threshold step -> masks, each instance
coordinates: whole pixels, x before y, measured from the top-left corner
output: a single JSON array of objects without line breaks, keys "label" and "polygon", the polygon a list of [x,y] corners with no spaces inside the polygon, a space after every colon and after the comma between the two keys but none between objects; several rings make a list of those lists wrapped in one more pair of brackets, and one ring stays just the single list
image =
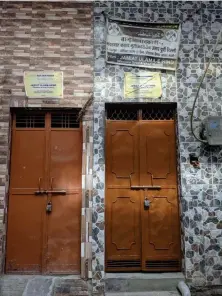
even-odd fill
[{"label": "threshold step", "polygon": [[88,287],[88,283],[80,278],[81,277],[73,275],[67,276],[53,276],[33,275],[29,276],[23,275],[4,275],[0,277],[0,296],[61,296],[74,295],[85,296],[89,296]]},{"label": "threshold step", "polygon": [[166,279],[171,278],[184,279],[184,276],[182,272],[177,272],[159,273],[140,273],[142,272],[135,273],[131,273],[125,272],[127,273],[106,273],[105,276],[106,279],[112,278],[112,279],[116,278],[127,279]]},{"label": "threshold step", "polygon": [[155,291],[151,292],[139,292],[135,293],[131,292],[113,293],[106,293],[107,296],[180,296],[179,292],[175,291]]},{"label": "threshold step", "polygon": [[[184,275],[181,273],[175,272],[177,273],[117,273],[113,274],[107,273],[106,275],[105,282],[105,286],[106,292],[113,293],[129,293],[129,292],[133,293],[137,292],[136,295],[139,295],[138,292],[150,292],[152,293],[157,292],[157,293],[169,291],[170,293],[177,292],[177,286],[179,281],[184,280]],[[165,296],[164,294],[160,294],[160,296]],[[153,294],[156,296],[159,294]],[[179,295],[178,293],[174,295]],[[125,294],[120,294],[123,295]]]}]

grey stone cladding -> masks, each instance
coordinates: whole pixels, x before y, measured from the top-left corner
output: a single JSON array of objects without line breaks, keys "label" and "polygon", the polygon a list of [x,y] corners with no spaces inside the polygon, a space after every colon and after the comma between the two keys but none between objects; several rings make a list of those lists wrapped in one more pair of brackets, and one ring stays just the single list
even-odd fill
[{"label": "grey stone cladding", "polygon": [[[104,237],[105,169],[104,150],[105,102],[119,102],[126,101],[123,96],[123,90],[124,72],[137,72],[139,68],[105,64],[105,20],[102,12],[109,16],[127,20],[168,23],[178,22],[182,23],[182,33],[180,45],[178,66],[176,71],[161,71],[163,93],[161,98],[152,101],[165,102],[178,102],[178,147],[180,154],[180,181],[181,187],[180,206],[183,259],[183,271],[187,280],[196,286],[222,285],[222,279],[222,152],[221,148],[209,148],[196,141],[190,130],[190,114],[197,87],[210,56],[222,23],[222,1],[147,1],[95,1],[94,6],[94,129],[93,198],[93,236],[92,240],[93,254],[92,270],[93,282],[93,290],[95,294],[102,294],[104,290],[104,252],[105,244]],[[222,56],[221,52],[222,42],[220,42],[208,72],[201,89],[194,115],[195,130],[198,131],[201,121],[208,115],[221,115],[222,80],[221,69]],[[189,154],[193,152],[199,155],[200,169],[193,168],[189,162]],[[138,102],[137,98],[130,100]]]}]

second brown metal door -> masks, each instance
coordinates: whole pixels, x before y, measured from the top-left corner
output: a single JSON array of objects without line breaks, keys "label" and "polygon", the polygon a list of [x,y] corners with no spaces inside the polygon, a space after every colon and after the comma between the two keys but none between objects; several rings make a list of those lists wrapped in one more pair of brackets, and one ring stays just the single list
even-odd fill
[{"label": "second brown metal door", "polygon": [[13,124],[11,166],[7,236],[6,273],[44,273],[75,274],[80,272],[80,228],[81,206],[81,176],[82,138],[81,129],[75,121],[72,113],[28,113],[14,115]]},{"label": "second brown metal door", "polygon": [[106,271],[136,271],[140,270],[149,271],[179,271],[181,259],[180,254],[179,212],[178,205],[177,180],[175,120],[139,120],[137,121],[107,120],[106,133],[106,217]]}]

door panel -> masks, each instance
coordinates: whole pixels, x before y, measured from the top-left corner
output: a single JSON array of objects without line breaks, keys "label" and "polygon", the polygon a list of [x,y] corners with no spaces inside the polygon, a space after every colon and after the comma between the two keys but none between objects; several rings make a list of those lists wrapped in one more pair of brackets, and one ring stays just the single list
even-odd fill
[{"label": "door panel", "polygon": [[174,121],[170,120],[154,120],[150,121],[141,121],[140,124],[140,185],[158,185],[166,187],[172,186],[176,188],[177,181],[176,162],[176,154],[175,131],[175,125]]},{"label": "door panel", "polygon": [[179,223],[177,193],[175,189],[163,189],[159,191],[148,191],[146,195],[150,201],[150,205],[149,209],[143,208],[142,217],[142,225],[143,239],[142,246],[143,266],[143,270],[152,271],[158,270],[159,271],[168,271],[170,270],[175,271],[180,270],[180,244]]},{"label": "door panel", "polygon": [[52,185],[54,189],[64,189],[68,190],[79,189],[81,188],[81,181],[82,159],[82,135],[80,130],[56,130],[52,129],[50,136],[50,178],[53,178],[53,183],[48,185],[50,186]]},{"label": "door panel", "polygon": [[48,214],[47,233],[48,233],[46,271],[48,273],[79,273],[80,267],[80,260],[81,256],[80,251],[81,203],[81,177],[82,159],[81,150],[82,140],[80,130],[51,130],[50,149],[50,185],[52,191],[61,190],[65,190],[67,194],[61,195],[63,194],[56,193],[49,195],[49,199],[52,203],[52,213]]},{"label": "door panel", "polygon": [[140,196],[134,191],[127,189],[110,189],[107,194],[106,205],[106,244],[106,266],[107,270],[120,270],[127,267],[131,270],[140,270],[141,244],[141,234],[140,211]]},{"label": "door panel", "polygon": [[133,121],[107,121],[106,126],[106,183],[109,188],[130,188],[130,177],[131,175],[132,183],[138,184],[139,180],[138,146],[138,126],[137,122]]},{"label": "door panel", "polygon": [[42,259],[42,253],[43,239],[42,235],[44,208],[44,198],[31,195],[20,194],[18,195],[11,195],[9,202],[8,225],[8,229],[7,233],[8,237],[7,244],[6,271],[8,273],[41,273]]},{"label": "door panel", "polygon": [[[9,197],[8,226],[7,231],[7,246],[6,269],[6,273],[40,273],[42,264],[43,226],[45,210],[46,195],[34,195],[39,186],[44,186],[45,164],[45,135],[44,130],[22,130],[14,131],[12,140],[13,142],[11,160],[11,179]],[[41,178],[39,184],[39,178]]]},{"label": "door panel", "polygon": [[137,150],[138,141],[138,130],[137,122],[133,121],[107,121],[106,136],[106,213],[106,269],[114,271],[127,269],[128,270],[140,270],[141,248],[141,233],[140,210],[140,196],[137,192],[130,190],[130,175],[133,183],[139,184],[138,149]]},{"label": "door panel", "polygon": [[46,267],[46,273],[61,274],[78,274],[80,270],[80,256],[81,258],[80,249],[80,220],[81,198],[81,193],[71,193],[73,194],[61,195],[54,195],[51,197],[52,203],[52,213],[48,215],[47,231],[48,237],[47,244]]},{"label": "door panel", "polygon": [[38,187],[39,183],[39,178],[41,178],[40,182],[40,186],[43,187],[45,186],[45,146],[45,134],[44,130],[26,129],[28,130],[17,130],[13,133],[12,146],[11,165],[11,169],[10,184],[12,189],[24,192],[24,190],[31,190],[32,195]]},{"label": "door panel", "polygon": [[[146,169],[147,173],[152,175],[155,180],[155,178],[166,179],[168,174],[170,174],[170,160],[169,156],[170,154],[170,150],[169,135],[162,131],[161,140],[162,140],[160,144],[160,142],[159,135],[154,132],[156,131],[152,132],[148,135],[146,135]],[[157,157],[157,152],[158,154],[158,160]],[[158,153],[157,151],[158,148]]]}]

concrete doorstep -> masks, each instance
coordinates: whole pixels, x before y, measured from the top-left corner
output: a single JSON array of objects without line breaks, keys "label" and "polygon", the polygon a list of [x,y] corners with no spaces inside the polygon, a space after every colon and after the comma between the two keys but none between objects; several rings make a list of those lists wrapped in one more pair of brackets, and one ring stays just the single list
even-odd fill
[{"label": "concrete doorstep", "polygon": [[87,282],[86,282],[78,277],[74,276],[15,276],[5,275],[0,278],[0,296],[89,296]]},{"label": "concrete doorstep", "polygon": [[113,293],[106,293],[107,296],[177,296],[182,295],[178,293],[180,292],[172,291],[155,291],[153,292],[129,292]]},{"label": "concrete doorstep", "polygon": [[[121,294],[122,293],[135,293],[133,294],[129,294],[133,296],[143,292],[146,294],[141,294],[141,296],[146,295],[162,296],[167,295],[180,295],[177,291],[177,286],[180,280],[184,280],[184,274],[175,272],[177,273],[152,273],[148,274],[144,273],[127,273],[123,274],[119,273],[107,273],[105,281],[106,292],[113,293],[117,296],[119,292],[120,295],[129,295],[127,294]],[[152,294],[148,294],[149,291]],[[106,295],[112,295],[111,293]]]}]

